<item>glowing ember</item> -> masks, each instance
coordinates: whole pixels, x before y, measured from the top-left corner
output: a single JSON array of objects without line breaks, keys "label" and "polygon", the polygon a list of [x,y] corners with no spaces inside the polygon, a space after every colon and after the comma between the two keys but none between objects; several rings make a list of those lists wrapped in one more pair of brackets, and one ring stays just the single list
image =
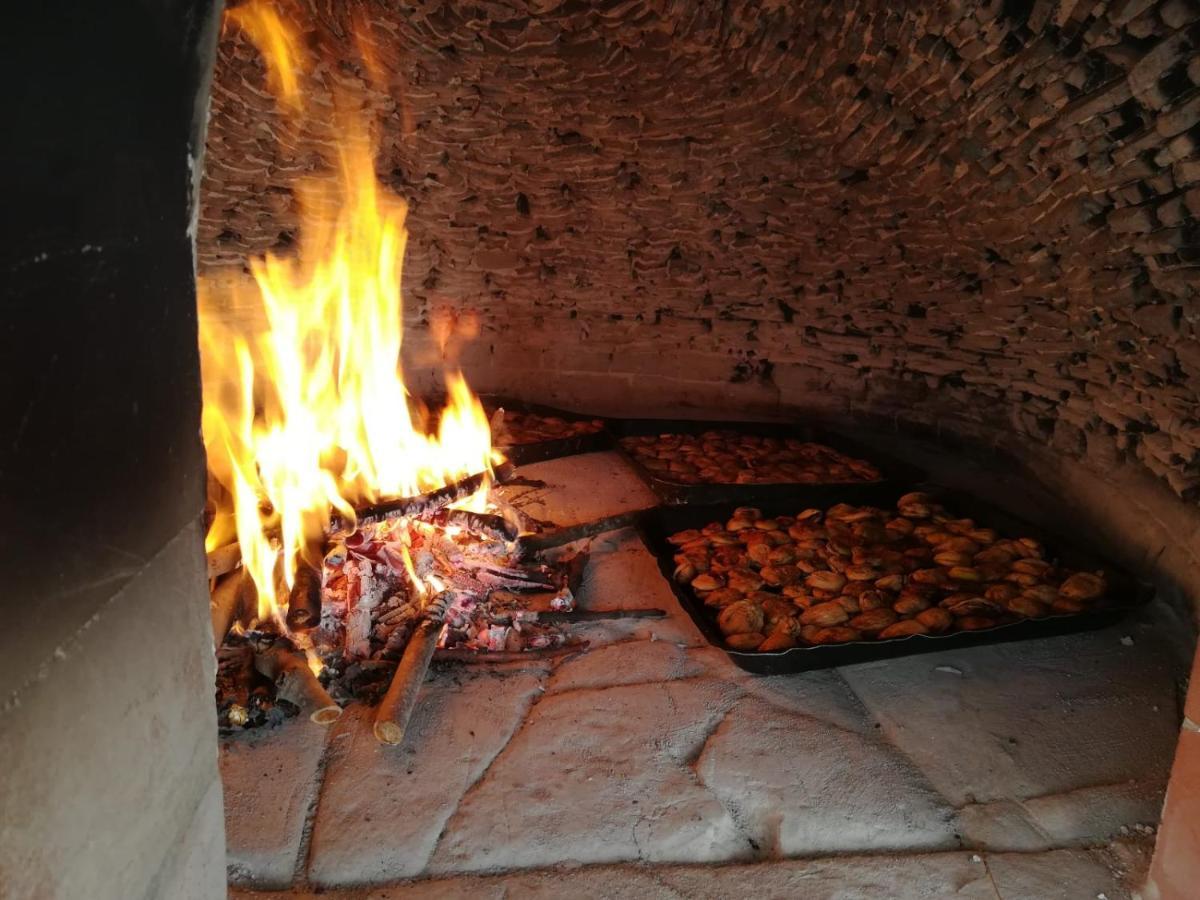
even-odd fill
[{"label": "glowing ember", "polygon": [[[257,587],[259,620],[273,619],[285,631],[283,608],[301,557],[319,567],[321,539],[333,511],[352,521],[355,507],[389,497],[412,496],[489,469],[499,458],[492,450],[487,418],[479,402],[458,372],[445,373],[448,400],[434,435],[413,419],[400,363],[402,336],[401,264],[405,248],[405,203],[376,182],[368,121],[344,111],[366,107],[343,95],[337,104],[339,144],[333,175],[296,184],[302,219],[295,254],[251,260],[251,278],[201,279],[199,285],[204,402],[203,433],[212,475],[226,491],[207,538],[209,550],[237,538],[245,565]],[[228,22],[243,29],[264,55],[281,116],[300,133],[307,114],[302,86],[306,62],[299,36],[265,2],[239,6]],[[223,310],[238,310],[236,326]],[[329,111],[314,111],[316,122]]]}]

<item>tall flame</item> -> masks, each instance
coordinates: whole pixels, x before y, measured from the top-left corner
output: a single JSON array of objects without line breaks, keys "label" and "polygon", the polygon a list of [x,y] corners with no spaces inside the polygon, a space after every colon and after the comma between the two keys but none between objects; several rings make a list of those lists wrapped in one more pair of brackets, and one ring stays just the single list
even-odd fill
[{"label": "tall flame", "polygon": [[[402,339],[401,269],[407,235],[405,203],[380,185],[375,176],[369,126],[359,115],[339,117],[339,141],[333,174],[294,185],[302,217],[295,254],[250,260],[251,277],[199,279],[201,353],[204,385],[203,433],[212,476],[229,495],[217,511],[207,538],[209,550],[236,538],[259,595],[259,618],[283,621],[280,582],[290,588],[300,558],[317,546],[333,510],[352,518],[354,507],[386,497],[411,496],[488,469],[494,460],[486,414],[459,372],[446,372],[447,402],[435,434],[413,419],[400,362]],[[228,16],[262,51],[281,114],[303,119],[303,55],[297,35],[269,4],[258,2],[240,6]],[[364,103],[339,102],[339,109],[364,109]]]}]

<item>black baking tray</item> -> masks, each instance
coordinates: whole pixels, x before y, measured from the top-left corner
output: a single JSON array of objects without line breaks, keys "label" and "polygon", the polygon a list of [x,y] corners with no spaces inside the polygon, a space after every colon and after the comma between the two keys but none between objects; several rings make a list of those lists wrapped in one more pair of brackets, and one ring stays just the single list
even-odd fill
[{"label": "black baking tray", "polygon": [[[1003,536],[1030,536],[1042,542],[1048,557],[1076,570],[1105,570],[1110,587],[1103,606],[1090,612],[1014,622],[983,630],[936,635],[915,635],[883,641],[863,641],[840,644],[801,646],[778,652],[751,652],[728,649],[716,624],[716,618],[686,585],[679,584],[673,577],[675,548],[666,539],[678,531],[728,519],[737,504],[661,507],[646,512],[640,518],[637,527],[681,605],[711,645],[725,653],[736,666],[756,674],[781,674],[821,669],[928,652],[1038,638],[1098,629],[1116,623],[1131,611],[1151,601],[1154,588],[1079,546],[1078,541],[1086,538],[1083,527],[1074,542],[1048,532],[966,494],[927,484],[903,489],[875,484],[873,493],[852,502],[861,505],[891,506],[907,489],[919,489],[932,494],[954,514],[974,518],[982,526],[996,528]],[[788,499],[778,498],[769,503],[755,504],[767,515],[794,515],[804,507]]]},{"label": "black baking tray", "polygon": [[[850,437],[811,425],[773,422],[723,421],[699,421],[649,418],[610,420],[609,427],[620,452],[663,503],[674,505],[708,505],[726,503],[738,505],[761,505],[786,496],[807,506],[831,505],[838,502],[866,502],[881,489],[890,490],[922,480],[926,475],[916,467],[890,457]],[[726,430],[769,437],[788,438],[823,444],[845,454],[868,461],[880,470],[883,480],[872,482],[777,483],[747,484],[735,483],[695,484],[673,481],[648,470],[636,456],[619,443],[622,437],[662,434],[698,434],[712,430]]]},{"label": "black baking tray", "polygon": [[[498,447],[514,465],[524,465],[565,456],[608,450],[613,448],[613,437],[607,424],[597,432],[564,438],[521,444],[514,444]],[[603,418],[568,411],[505,397],[485,395],[482,399],[487,408],[501,407],[512,411],[557,417],[569,421],[589,421]]]}]

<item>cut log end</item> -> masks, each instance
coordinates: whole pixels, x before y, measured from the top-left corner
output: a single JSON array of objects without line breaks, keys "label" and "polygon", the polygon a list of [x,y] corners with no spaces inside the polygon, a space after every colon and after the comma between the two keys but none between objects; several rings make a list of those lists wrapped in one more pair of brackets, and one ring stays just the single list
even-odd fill
[{"label": "cut log end", "polygon": [[327,725],[338,719],[342,712],[322,685],[301,655],[277,645],[255,655],[255,666],[261,673],[275,682],[277,698],[292,703],[315,723]]},{"label": "cut log end", "polygon": [[378,741],[385,744],[394,745],[402,743],[405,731],[397,723],[389,721],[376,721],[373,728],[374,734]]},{"label": "cut log end", "polygon": [[338,720],[342,716],[343,709],[335,704],[334,705],[325,707],[315,710],[310,714],[310,718],[314,723],[327,726]]}]

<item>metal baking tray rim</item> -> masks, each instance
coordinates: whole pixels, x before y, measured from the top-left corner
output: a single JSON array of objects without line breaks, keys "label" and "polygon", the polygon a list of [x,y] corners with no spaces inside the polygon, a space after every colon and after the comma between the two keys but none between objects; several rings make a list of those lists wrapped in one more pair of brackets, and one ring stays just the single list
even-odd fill
[{"label": "metal baking tray rim", "polygon": [[[636,528],[684,611],[688,614],[710,645],[726,654],[739,668],[757,674],[779,674],[813,670],[929,652],[1039,638],[1099,629],[1113,624],[1150,602],[1154,595],[1153,585],[1134,577],[1117,565],[1096,559],[1069,541],[966,495],[934,485],[922,484],[907,486],[937,494],[954,511],[977,518],[979,512],[1019,526],[1064,558],[1080,560],[1072,565],[1077,568],[1103,568],[1116,582],[1112,591],[1129,599],[1083,613],[1054,615],[999,624],[991,628],[934,635],[913,635],[885,640],[862,640],[835,644],[798,646],[784,650],[766,652],[733,650],[726,645],[713,617],[688,588],[674,578],[673,550],[661,528],[656,528],[656,519],[668,517],[705,518],[711,522],[731,513],[734,503],[714,504],[703,507],[663,507],[647,511],[638,521]],[[771,514],[776,516],[795,502],[783,497],[772,504]],[[904,491],[895,491],[893,500]]]},{"label": "metal baking tray rim", "polygon": [[[745,505],[777,496],[782,492],[802,498],[807,495],[815,502],[824,502],[831,491],[858,492],[923,479],[924,473],[916,467],[868,447],[852,437],[824,427],[799,423],[769,422],[745,420],[729,421],[681,420],[656,418],[636,419],[626,418],[608,421],[615,447],[664,503],[674,505],[736,502]],[[773,437],[790,437],[825,445],[837,451],[869,462],[880,470],[882,478],[872,481],[727,483],[691,483],[671,480],[651,471],[621,441],[623,437],[671,433],[699,433],[709,430],[730,430]]]}]

